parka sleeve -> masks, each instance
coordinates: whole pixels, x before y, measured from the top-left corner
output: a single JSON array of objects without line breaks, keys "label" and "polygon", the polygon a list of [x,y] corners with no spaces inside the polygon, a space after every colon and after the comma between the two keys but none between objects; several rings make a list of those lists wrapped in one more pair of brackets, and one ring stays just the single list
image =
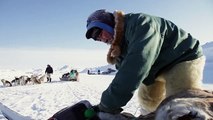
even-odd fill
[{"label": "parka sleeve", "polygon": [[129,42],[128,47],[127,54],[122,63],[115,77],[112,82],[109,86],[102,94],[101,100],[101,104],[107,108],[107,109],[114,110],[118,109],[121,107],[126,105],[128,101],[132,98],[134,92],[138,87],[141,82],[148,76],[149,72],[150,69],[158,55],[160,50],[159,46],[161,46],[162,45],[161,36],[153,27],[148,24],[139,25],[133,30],[130,31],[132,32],[126,31],[126,37]]}]

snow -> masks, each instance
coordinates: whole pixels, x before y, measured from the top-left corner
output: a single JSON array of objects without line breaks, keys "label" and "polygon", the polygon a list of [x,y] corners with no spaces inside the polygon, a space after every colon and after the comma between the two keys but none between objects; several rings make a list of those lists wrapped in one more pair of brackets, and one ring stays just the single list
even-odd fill
[{"label": "snow", "polygon": [[[87,100],[94,104],[98,104],[100,100],[101,94],[108,86],[115,75],[89,75],[85,73],[80,73],[79,76],[80,79],[79,82],[64,81],[60,81],[58,77],[61,77],[61,73],[59,71],[58,73],[54,73],[53,77],[53,81],[50,83],[45,82],[41,84],[33,85],[20,86],[8,87],[3,87],[2,82],[0,85],[0,102],[6,106],[22,115],[30,117],[37,120],[43,120],[48,118],[55,113],[61,109],[76,103],[82,100]],[[137,99],[132,99],[128,104],[128,105],[124,107],[126,111],[133,113],[137,111]],[[12,71],[8,71],[8,75],[9,77]],[[17,71],[13,71],[14,73]],[[6,72],[3,73],[6,74]]]},{"label": "snow", "polygon": [[[90,101],[93,105],[98,104],[100,100],[101,94],[108,86],[115,75],[89,75],[85,73],[79,73],[79,78],[80,78],[79,82],[64,81],[60,81],[59,78],[62,74],[61,71],[56,71],[53,75],[53,79],[51,83],[43,82],[45,83],[34,85],[17,86],[11,87],[3,87],[2,83],[0,83],[0,102],[4,105],[24,116],[30,117],[31,119],[40,120],[48,119],[50,117],[55,113],[61,109],[65,107],[70,106],[82,100],[86,100]],[[133,97],[124,108],[125,111],[137,115],[139,114],[138,105],[136,96]],[[8,78],[12,75],[20,76],[24,73],[28,73],[24,75],[27,75],[32,72],[24,72],[12,70],[5,70],[1,72]],[[213,84],[205,84],[205,89],[209,89],[213,90]],[[38,72],[36,69],[34,72]],[[42,72],[44,71],[39,71]]]},{"label": "snow", "polygon": [[[86,68],[80,71],[79,76],[80,80],[78,82],[64,81],[60,81],[58,77],[61,77],[63,73],[68,72],[71,68],[67,65],[65,65],[60,68],[56,69],[52,77],[53,79],[51,83],[43,82],[45,83],[34,85],[17,86],[9,87],[4,87],[0,81],[0,102],[1,103],[11,109],[28,118],[35,120],[42,120],[47,119],[55,113],[65,107],[70,106],[82,100],[88,100],[94,105],[99,103],[102,92],[106,89],[111,82],[115,75],[116,74],[104,75],[88,75],[86,71],[89,70],[97,71],[97,69],[102,71],[107,70],[104,68],[111,67],[107,65],[103,67]],[[212,53],[213,45],[208,45],[208,47],[204,48],[204,52],[206,56],[207,60],[204,72],[204,88],[208,90],[213,90],[213,83],[211,75],[213,74],[213,59]],[[33,74],[39,75],[44,73],[44,69],[34,69],[23,71],[24,70],[4,69],[0,69],[0,73],[1,79],[5,79],[10,81],[14,79],[14,77],[18,77],[22,75],[26,75],[29,76]],[[123,107],[125,112],[129,112],[137,116],[139,115],[138,104],[137,99],[137,95],[136,93],[130,101],[129,101],[125,107]],[[5,120],[0,112],[0,120]],[[0,108],[1,108],[1,104],[0,104]]]}]

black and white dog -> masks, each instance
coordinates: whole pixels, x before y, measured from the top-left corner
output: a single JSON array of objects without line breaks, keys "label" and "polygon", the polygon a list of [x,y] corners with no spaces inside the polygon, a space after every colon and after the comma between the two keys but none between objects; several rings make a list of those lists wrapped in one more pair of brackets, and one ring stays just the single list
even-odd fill
[{"label": "black and white dog", "polygon": [[1,79],[1,81],[3,84],[3,86],[7,87],[11,87],[12,85],[10,82],[10,81],[3,79]]},{"label": "black and white dog", "polygon": [[19,77],[15,77],[15,79],[11,81],[12,85],[16,86],[17,85],[25,85],[29,83],[30,81],[31,83],[31,78],[25,75],[23,75]]}]

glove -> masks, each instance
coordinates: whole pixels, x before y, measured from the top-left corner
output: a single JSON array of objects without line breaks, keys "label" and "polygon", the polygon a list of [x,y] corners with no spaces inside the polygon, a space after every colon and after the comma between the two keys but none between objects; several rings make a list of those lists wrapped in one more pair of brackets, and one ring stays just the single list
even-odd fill
[{"label": "glove", "polygon": [[121,108],[113,109],[109,109],[103,105],[101,104],[97,104],[99,105],[92,106],[93,110],[97,113],[100,112],[104,112],[112,114],[118,114],[122,111],[124,110]]}]

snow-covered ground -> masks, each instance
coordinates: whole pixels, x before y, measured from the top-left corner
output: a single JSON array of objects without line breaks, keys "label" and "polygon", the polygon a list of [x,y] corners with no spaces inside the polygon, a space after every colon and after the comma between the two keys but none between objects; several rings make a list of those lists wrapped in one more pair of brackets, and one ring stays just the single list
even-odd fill
[{"label": "snow-covered ground", "polygon": [[[60,81],[59,78],[61,76],[60,72],[53,75],[53,81],[50,83],[44,83],[37,85],[16,86],[12,87],[3,87],[2,83],[0,83],[0,102],[6,106],[22,115],[31,117],[33,119],[39,120],[43,120],[48,118],[56,112],[65,107],[69,106],[78,102],[82,100],[89,100],[93,104],[98,104],[102,93],[113,79],[114,75],[89,75],[85,73],[80,73],[79,78],[80,76],[80,82]],[[137,99],[133,98],[128,104],[125,108],[125,110],[134,114],[137,110]]]},{"label": "snow-covered ground", "polygon": [[[61,81],[60,82],[59,78],[62,74],[60,72],[56,72],[53,76],[53,81],[50,83],[45,82],[41,84],[33,85],[20,86],[8,87],[3,87],[2,83],[0,83],[0,102],[4,105],[17,112],[32,119],[37,120],[43,120],[48,118],[58,111],[63,108],[74,104],[82,100],[87,100],[94,104],[98,104],[102,93],[108,86],[112,79],[113,79],[114,75],[89,75],[85,73],[80,73],[80,78],[79,82]],[[138,106],[136,94],[131,100],[124,108],[125,111],[137,115],[139,114]],[[213,90],[213,84],[205,84],[205,88]],[[4,71],[4,75],[8,72],[8,78],[11,74],[11,71],[7,71]],[[18,75],[24,73],[12,71]],[[0,118],[3,120],[4,118]]]}]

